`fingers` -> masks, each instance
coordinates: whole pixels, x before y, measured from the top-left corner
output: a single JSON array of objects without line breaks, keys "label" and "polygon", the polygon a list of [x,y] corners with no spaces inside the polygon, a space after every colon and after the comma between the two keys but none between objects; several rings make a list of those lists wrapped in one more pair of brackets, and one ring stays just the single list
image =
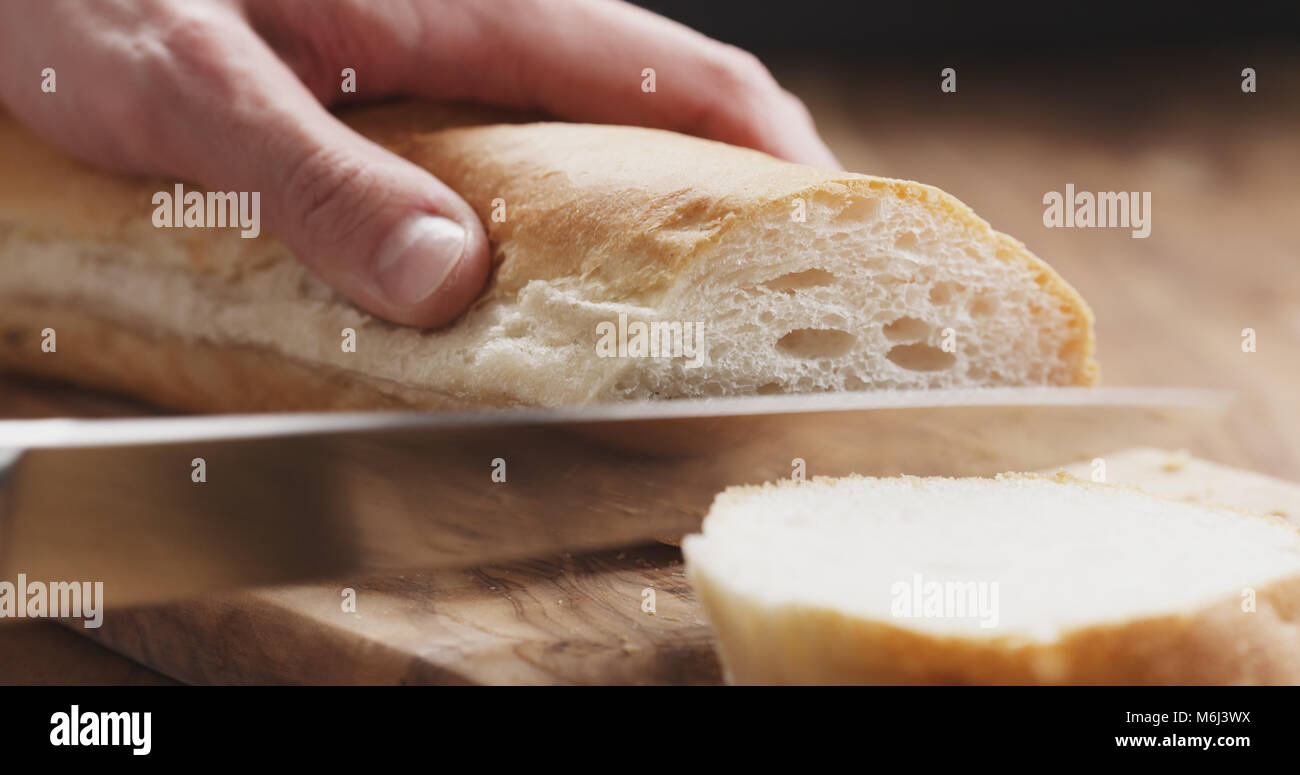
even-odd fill
[{"label": "fingers", "polygon": [[579,0],[500,0],[418,0],[379,4],[353,0],[226,0],[85,5],[67,0],[51,0],[28,8],[45,36],[4,35],[0,59],[7,73],[28,72],[57,60],[63,89],[57,99],[31,96],[17,81],[0,83],[6,100],[65,147],[102,164],[194,180],[211,189],[261,192],[266,223],[302,260],[361,307],[395,322],[426,326],[447,323],[466,307],[482,287],[489,269],[487,238],[469,206],[427,172],[351,133],[315,99],[334,99],[341,67],[355,67],[366,97],[403,92],[538,108],[572,119],[665,127],[764,150],[782,157],[822,167],[838,167],[800,101],[780,88],[756,58],[625,3]]},{"label": "fingers", "polygon": [[[686,27],[626,3],[573,1],[556,3],[520,3],[510,19],[492,14],[484,27],[486,51],[514,51],[514,71],[493,79],[502,69],[481,68],[490,89],[524,90],[515,96],[527,103],[579,119],[662,127],[761,150],[789,160],[821,167],[840,168],[821,138],[800,99],[781,88],[763,64],[748,52],[713,40]],[[647,91],[647,69],[654,71],[654,91]]]},{"label": "fingers", "polygon": [[[666,128],[767,151],[784,159],[838,170],[839,163],[824,144],[802,102],[781,88],[758,59],[736,48],[721,44],[667,19],[622,2],[579,0],[505,0],[489,3],[472,0],[419,0],[382,7],[353,0],[279,0],[249,4],[250,19],[308,83],[322,82],[321,72],[335,78],[342,67],[353,67],[365,75],[369,95],[411,93],[434,98],[462,99],[541,109],[565,119]],[[346,45],[340,45],[340,29],[347,29]],[[653,90],[649,90],[647,68],[653,71]]]},{"label": "fingers", "polygon": [[435,327],[456,318],[482,289],[489,270],[488,241],[473,209],[426,171],[364,139],[336,120],[235,13],[196,2],[153,11],[123,46],[128,50],[102,60],[124,70],[115,81],[132,83],[128,98],[117,92],[124,115],[99,121],[106,126],[130,125],[114,145],[126,167],[159,171],[218,191],[260,191],[263,222],[311,269],[367,311],[394,322]]},{"label": "fingers", "polygon": [[[232,163],[232,179],[245,181],[250,189],[265,191],[270,228],[310,267],[366,310],[394,322],[419,326],[439,326],[451,321],[470,305],[486,281],[490,264],[487,237],[473,209],[428,172],[378,147],[341,125],[312,99],[310,105],[289,116],[262,118],[240,132],[263,139],[254,153],[241,153]],[[274,82],[259,83],[260,88],[274,88]]]}]

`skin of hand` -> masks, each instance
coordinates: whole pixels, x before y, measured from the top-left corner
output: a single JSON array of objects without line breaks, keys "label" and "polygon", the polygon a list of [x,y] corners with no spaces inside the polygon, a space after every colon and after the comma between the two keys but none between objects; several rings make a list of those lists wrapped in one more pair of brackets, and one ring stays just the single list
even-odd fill
[{"label": "skin of hand", "polygon": [[[26,0],[0,1],[0,98],[16,116],[68,151],[103,167],[199,183],[210,190],[261,192],[264,222],[306,265],[365,310],[394,322],[425,327],[445,325],[465,310],[483,287],[490,270],[489,244],[482,225],[469,205],[430,173],[354,133],[327,110],[351,96],[340,89],[342,69],[354,68],[366,99],[397,95],[462,100],[540,110],[563,119],[664,128],[754,148],[797,162],[836,170],[839,166],[818,135],[803,103],[780,87],[756,57],[641,9],[613,0]],[[57,71],[57,92],[42,93],[41,72],[49,66]],[[657,89],[648,95],[641,90],[643,68],[655,68]]]}]

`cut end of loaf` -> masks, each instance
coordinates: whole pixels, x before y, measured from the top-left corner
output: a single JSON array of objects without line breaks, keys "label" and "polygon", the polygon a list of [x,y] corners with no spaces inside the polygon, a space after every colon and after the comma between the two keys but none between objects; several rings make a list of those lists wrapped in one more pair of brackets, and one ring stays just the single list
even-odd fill
[{"label": "cut end of loaf", "polygon": [[664,318],[705,323],[708,367],[691,369],[669,359],[627,365],[609,391],[610,398],[634,398],[1023,385],[1088,386],[1097,380],[1091,312],[1075,290],[1017,241],[994,231],[962,204],[939,190],[913,183],[858,176],[773,203],[766,211],[732,226],[704,248],[664,302]]}]

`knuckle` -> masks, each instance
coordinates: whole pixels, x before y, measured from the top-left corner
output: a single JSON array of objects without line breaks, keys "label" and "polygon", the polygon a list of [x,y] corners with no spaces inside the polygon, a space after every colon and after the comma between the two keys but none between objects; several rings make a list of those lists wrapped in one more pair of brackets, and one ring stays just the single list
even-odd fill
[{"label": "knuckle", "polygon": [[177,14],[158,23],[157,38],[170,66],[166,74],[177,80],[175,87],[188,92],[203,90],[221,97],[229,97],[242,83],[228,33],[215,20],[192,14]]},{"label": "knuckle", "polygon": [[320,148],[300,155],[289,164],[286,171],[282,193],[289,204],[288,211],[293,225],[307,234],[347,235],[356,231],[373,218],[386,199],[383,187],[364,162],[342,153]]},{"label": "knuckle", "polygon": [[726,87],[748,93],[767,90],[775,86],[775,81],[766,67],[757,56],[743,49],[725,44],[717,55],[716,74],[720,82]]}]

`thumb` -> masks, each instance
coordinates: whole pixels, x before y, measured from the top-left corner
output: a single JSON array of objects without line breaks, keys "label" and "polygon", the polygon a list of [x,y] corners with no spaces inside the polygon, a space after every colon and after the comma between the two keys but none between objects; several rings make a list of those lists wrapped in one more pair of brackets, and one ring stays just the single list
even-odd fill
[{"label": "thumb", "polygon": [[250,33],[222,35],[211,41],[206,34],[175,48],[180,58],[163,93],[166,128],[154,146],[174,171],[215,189],[260,192],[265,224],[312,270],[366,311],[393,322],[424,327],[445,325],[465,310],[484,286],[490,267],[488,239],[475,211],[429,172],[360,136],[329,113],[286,66]]},{"label": "thumb", "polygon": [[488,241],[477,215],[466,202],[426,171],[340,126],[315,137],[288,136],[280,165],[249,158],[257,170],[249,178],[261,190],[269,226],[305,264],[364,309],[393,322],[419,326],[440,326],[456,318],[482,289],[490,267]]}]

